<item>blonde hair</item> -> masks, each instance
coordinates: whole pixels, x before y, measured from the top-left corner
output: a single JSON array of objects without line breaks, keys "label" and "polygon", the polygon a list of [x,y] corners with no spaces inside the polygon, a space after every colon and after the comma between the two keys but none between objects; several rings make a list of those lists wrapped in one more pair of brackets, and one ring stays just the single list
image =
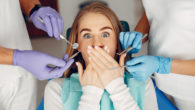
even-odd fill
[{"label": "blonde hair", "polygon": [[[121,47],[120,42],[118,37],[119,33],[123,30],[122,27],[122,26],[119,20],[113,11],[105,5],[103,3],[99,2],[92,2],[81,10],[80,10],[75,19],[71,28],[70,37],[69,35],[69,40],[72,44],[76,42],[77,42],[78,25],[81,17],[90,12],[101,14],[107,17],[111,23],[113,27],[114,31],[117,36],[117,48],[116,52],[120,52],[121,51]],[[75,64],[73,64],[70,68],[70,69],[65,72],[64,75],[65,77],[69,77],[72,73],[77,72],[77,68]],[[78,51],[73,50],[71,46],[69,44],[66,50],[66,53],[70,56],[77,52]],[[75,56],[75,61],[80,61],[83,66],[85,69],[85,64],[83,58],[81,54],[79,54],[76,58]],[[115,56],[115,59],[119,60],[118,56]]]}]

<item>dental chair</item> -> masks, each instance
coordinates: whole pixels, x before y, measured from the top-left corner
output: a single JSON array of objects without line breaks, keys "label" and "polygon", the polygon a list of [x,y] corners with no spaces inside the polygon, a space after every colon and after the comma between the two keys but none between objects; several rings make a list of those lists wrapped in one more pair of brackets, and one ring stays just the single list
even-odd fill
[{"label": "dental chair", "polygon": [[[164,94],[161,90],[159,90],[155,83],[156,82],[152,79],[155,89],[157,100],[158,106],[158,110],[178,110],[171,102]],[[130,31],[129,24],[125,21],[120,21],[122,25],[124,33],[125,32],[126,32]],[[41,102],[40,103],[40,104],[37,109],[38,110],[44,110],[44,97],[43,97]],[[68,39],[70,34],[71,28],[68,28],[66,32],[67,39]]]}]

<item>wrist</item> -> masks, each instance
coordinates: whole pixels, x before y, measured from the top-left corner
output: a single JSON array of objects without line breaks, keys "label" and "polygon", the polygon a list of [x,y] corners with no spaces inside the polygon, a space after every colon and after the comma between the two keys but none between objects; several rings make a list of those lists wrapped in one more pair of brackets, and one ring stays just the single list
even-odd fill
[{"label": "wrist", "polygon": [[41,4],[39,0],[29,0],[31,1],[27,0],[18,0],[20,1],[20,5],[23,12],[24,13],[29,16],[30,14],[30,12],[35,5],[37,4]]},{"label": "wrist", "polygon": [[14,50],[6,48],[0,47],[0,64],[5,64],[12,65],[13,63],[13,52]]},{"label": "wrist", "polygon": [[30,11],[29,16],[31,17],[32,14],[37,11],[41,8],[41,5],[39,4],[38,4],[34,5],[34,6]]},{"label": "wrist", "polygon": [[171,72],[171,68],[172,58],[166,57],[164,57],[156,56],[159,62],[159,66],[157,70],[157,73],[167,74]]},{"label": "wrist", "polygon": [[110,82],[105,88],[108,92],[108,93],[112,94],[117,93],[119,89],[121,86],[122,85],[124,85],[124,79],[121,77],[118,78]]},{"label": "wrist", "polygon": [[101,88],[95,86],[91,86],[87,85],[89,86],[84,86],[83,85],[82,90],[84,93],[95,94],[99,94],[99,95],[103,94],[103,91],[105,91]]},{"label": "wrist", "polygon": [[13,52],[13,65],[17,65],[17,55],[20,51],[21,50],[15,49]]},{"label": "wrist", "polygon": [[97,103],[99,103],[100,100],[104,91],[104,90],[95,86],[84,86],[82,89],[83,93],[83,97],[84,96],[94,97],[92,98],[94,99],[88,98],[88,100],[95,101]]}]

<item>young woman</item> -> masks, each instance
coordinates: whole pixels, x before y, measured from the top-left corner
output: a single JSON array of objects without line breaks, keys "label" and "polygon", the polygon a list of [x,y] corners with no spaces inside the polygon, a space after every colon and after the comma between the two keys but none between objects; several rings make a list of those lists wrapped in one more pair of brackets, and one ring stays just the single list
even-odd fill
[{"label": "young woman", "polygon": [[[150,79],[145,82],[140,82],[134,79],[131,74],[124,71],[124,68],[109,69],[125,65],[124,64],[126,54],[123,54],[119,59],[119,56],[115,54],[121,51],[121,46],[119,40],[119,33],[123,30],[120,22],[114,13],[108,7],[103,4],[98,2],[95,2],[90,4],[81,10],[76,17],[71,29],[69,40],[72,44],[76,42],[80,45],[78,50],[82,53],[75,58],[76,64],[72,65],[69,71],[64,74],[67,78],[55,79],[50,81],[47,85],[45,91],[45,102],[44,106],[46,110],[88,110],[114,110],[112,109],[121,110],[157,110],[156,96],[153,85],[151,79]],[[76,52],[69,46],[66,51],[70,56]]]}]

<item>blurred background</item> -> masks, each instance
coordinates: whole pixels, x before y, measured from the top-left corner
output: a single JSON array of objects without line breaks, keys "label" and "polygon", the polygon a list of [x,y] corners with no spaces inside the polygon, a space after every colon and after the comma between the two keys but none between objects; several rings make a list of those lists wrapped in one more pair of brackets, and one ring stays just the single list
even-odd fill
[{"label": "blurred background", "polygon": [[[33,25],[28,19],[29,18],[25,18],[27,26],[28,31],[30,36],[32,45],[34,50],[36,50],[41,51],[60,58],[65,54],[66,46],[66,44],[63,39],[59,41],[54,38],[49,38],[46,33],[40,30],[36,29]],[[99,0],[105,2],[116,14],[119,18],[121,20],[127,21],[129,24],[131,32],[135,27],[142,15],[144,10],[143,9],[141,0]],[[64,30],[63,35],[65,35],[67,29],[71,26],[76,15],[79,10],[80,5],[88,1],[95,1],[93,0],[40,0],[43,6],[50,6],[56,9],[62,17],[64,21]],[[38,96],[37,105],[39,104],[42,98],[44,93],[44,89],[47,82],[48,81],[39,81],[38,84],[39,85],[38,90]],[[147,41],[143,46],[141,52],[135,55],[138,56],[142,54],[147,54]]]}]

